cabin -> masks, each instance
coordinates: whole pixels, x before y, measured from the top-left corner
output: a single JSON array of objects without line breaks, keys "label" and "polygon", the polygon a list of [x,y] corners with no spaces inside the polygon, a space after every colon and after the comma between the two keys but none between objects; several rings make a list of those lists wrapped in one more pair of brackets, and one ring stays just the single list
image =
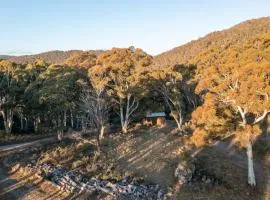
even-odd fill
[{"label": "cabin", "polygon": [[166,123],[166,117],[165,119],[166,115],[165,112],[155,112],[147,114],[145,118],[143,120],[143,125],[147,126],[151,126],[155,125],[160,126],[164,126]]}]

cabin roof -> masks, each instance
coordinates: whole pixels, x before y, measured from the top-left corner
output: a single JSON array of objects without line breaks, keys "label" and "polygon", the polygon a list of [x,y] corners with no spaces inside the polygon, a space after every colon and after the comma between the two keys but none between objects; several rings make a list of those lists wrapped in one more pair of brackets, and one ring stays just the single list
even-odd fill
[{"label": "cabin roof", "polygon": [[165,117],[166,116],[165,112],[154,112],[146,115],[147,118],[158,117]]}]

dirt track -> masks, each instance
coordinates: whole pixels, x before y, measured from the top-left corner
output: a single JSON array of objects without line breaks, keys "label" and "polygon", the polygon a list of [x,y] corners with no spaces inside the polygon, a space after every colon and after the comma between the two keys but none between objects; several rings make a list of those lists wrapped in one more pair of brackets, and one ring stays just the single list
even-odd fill
[{"label": "dirt track", "polygon": [[13,144],[9,145],[0,146],[0,153],[8,151],[13,151],[19,149],[28,148],[26,147],[40,145],[56,141],[56,137],[47,137],[49,138],[39,139],[34,141],[21,143],[17,144]]},{"label": "dirt track", "polygon": [[[3,157],[0,157],[0,165],[0,199],[8,200],[25,199],[33,200],[40,199],[64,199],[68,195],[57,189],[48,182],[39,180],[32,175],[25,175],[21,173],[17,170],[11,173],[6,167],[3,160],[4,155]],[[56,141],[56,137],[48,137],[50,138],[41,139],[30,142],[28,142],[17,144],[1,146],[0,149],[0,154],[3,153],[15,152],[15,151],[36,146],[50,143]]]}]

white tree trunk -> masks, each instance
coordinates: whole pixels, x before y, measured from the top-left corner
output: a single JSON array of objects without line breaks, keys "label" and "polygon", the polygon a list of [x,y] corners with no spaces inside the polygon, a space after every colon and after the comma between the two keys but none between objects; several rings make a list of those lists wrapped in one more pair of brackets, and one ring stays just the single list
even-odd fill
[{"label": "white tree trunk", "polygon": [[122,129],[123,133],[127,133],[128,131],[128,124],[126,120],[124,124],[122,127]]},{"label": "white tree trunk", "polygon": [[121,127],[125,126],[124,125],[124,120],[123,107],[121,100],[120,101],[120,115]]},{"label": "white tree trunk", "polygon": [[25,119],[25,126],[24,127],[26,132],[28,129],[28,121],[27,117],[23,118]]},{"label": "white tree trunk", "polygon": [[40,117],[38,116],[34,121],[34,130],[36,134],[38,132],[38,128],[40,121]]},{"label": "white tree trunk", "polygon": [[58,130],[57,133],[57,137],[60,142],[63,138],[63,131],[62,130]]},{"label": "white tree trunk", "polygon": [[101,140],[104,139],[105,126],[102,125],[100,129],[99,139]]},{"label": "white tree trunk", "polygon": [[61,114],[59,114],[57,120],[57,136],[59,141],[61,141],[63,138],[63,121],[61,119]]},{"label": "white tree trunk", "polygon": [[72,111],[70,113],[71,124],[71,128],[74,128],[74,121]]},{"label": "white tree trunk", "polygon": [[67,118],[66,111],[64,111],[64,115],[63,124],[65,128],[67,125]]},{"label": "white tree trunk", "polygon": [[123,134],[128,132],[128,128],[130,121],[130,117],[138,107],[139,103],[134,97],[132,101],[131,100],[132,97],[129,93],[127,96],[127,100],[125,108],[125,115],[124,112],[124,106],[121,99],[120,100],[120,117],[122,129]]},{"label": "white tree trunk", "polygon": [[3,111],[1,113],[4,120],[4,122],[5,132],[9,134],[9,132],[10,134],[12,129],[13,123],[13,110],[9,109],[6,113]]},{"label": "white tree trunk", "polygon": [[182,124],[179,122],[181,121],[175,120],[177,124],[178,130],[181,131],[182,131]]},{"label": "white tree trunk", "polygon": [[128,125],[126,117],[127,115],[125,117],[124,112],[123,104],[120,102],[120,116],[122,131],[123,133],[127,133],[128,127]]},{"label": "white tree trunk", "polygon": [[172,116],[177,124],[178,130],[181,131],[182,131],[182,129],[183,119],[181,111],[176,112],[176,110],[174,114],[172,111],[171,117]]},{"label": "white tree trunk", "polygon": [[248,184],[252,186],[256,186],[256,182],[255,178],[254,167],[253,158],[252,145],[250,141],[249,141],[247,145],[247,149],[248,165]]},{"label": "white tree trunk", "polygon": [[267,125],[266,136],[270,136],[270,114],[268,114],[267,119]]},{"label": "white tree trunk", "polygon": [[84,117],[82,117],[82,123],[81,121],[82,125],[82,132],[85,133],[86,133],[86,129]]}]

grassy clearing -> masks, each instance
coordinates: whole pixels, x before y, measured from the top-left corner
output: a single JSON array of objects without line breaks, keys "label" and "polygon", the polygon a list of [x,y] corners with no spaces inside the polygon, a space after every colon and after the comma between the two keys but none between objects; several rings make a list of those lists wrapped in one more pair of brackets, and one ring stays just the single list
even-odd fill
[{"label": "grassy clearing", "polygon": [[[171,188],[172,192],[172,199],[227,199],[265,199],[269,195],[264,182],[258,181],[258,188],[252,189],[247,186],[247,169],[243,165],[239,166],[235,164],[233,159],[229,155],[218,152],[213,148],[209,147],[202,150],[194,157],[202,172],[213,177],[218,180],[220,180],[220,184],[208,185],[199,181],[184,185],[181,189],[174,178],[174,171],[180,160],[186,160],[190,159],[190,149],[188,137],[180,137],[172,126],[168,126],[163,128],[154,127],[148,128],[145,127],[135,128],[128,134],[116,134],[108,137],[102,141],[102,153],[98,154],[94,145],[88,142],[80,140],[75,141],[67,139],[59,143],[32,148],[27,151],[19,152],[6,157],[5,161],[14,163],[18,162],[25,165],[30,162],[45,162],[65,167],[71,170],[80,170],[90,176],[96,176],[100,178],[117,180],[121,179],[125,176],[133,176],[148,181],[159,184],[165,188]],[[270,164],[269,147],[269,141],[258,141],[254,147],[255,159],[260,161],[265,171],[269,175]],[[246,160],[244,160],[244,165],[246,164]],[[90,137],[85,139],[92,139]]]},{"label": "grassy clearing", "polygon": [[59,145],[54,146],[41,154],[38,160],[40,163],[45,162],[66,167],[72,170],[80,170],[89,175],[90,176],[97,176],[104,179],[120,179],[126,176],[133,176],[152,182],[168,187],[173,185],[175,181],[173,174],[176,167],[179,161],[183,145],[182,139],[178,136],[170,133],[175,129],[170,127],[162,128],[151,127],[153,128],[142,128],[133,130],[132,133],[126,135],[118,134],[108,137],[102,141],[102,150],[101,154],[97,154],[96,150],[94,145],[90,144],[86,141],[63,142]]}]

